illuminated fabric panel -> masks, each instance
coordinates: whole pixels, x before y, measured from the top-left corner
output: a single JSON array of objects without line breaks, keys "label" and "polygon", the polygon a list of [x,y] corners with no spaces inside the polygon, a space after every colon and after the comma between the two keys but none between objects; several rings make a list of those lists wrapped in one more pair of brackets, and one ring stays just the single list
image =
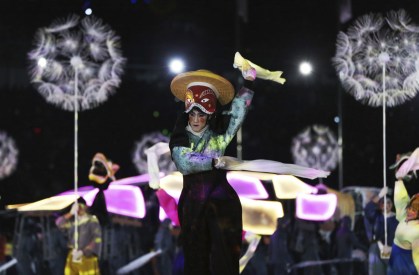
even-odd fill
[{"label": "illuminated fabric panel", "polygon": [[[243,197],[255,199],[264,199],[268,198],[268,194],[266,190],[260,180],[256,177],[249,173],[245,173],[239,172],[233,171],[235,172],[227,172],[227,179],[229,183],[237,193],[239,197]],[[179,172],[174,172],[160,179],[160,187],[166,191],[170,196],[176,199],[177,202],[179,199],[183,185],[183,175]]]},{"label": "illuminated fabric panel", "polygon": [[23,206],[16,208],[19,212],[34,211],[58,211],[63,209],[74,203],[78,196],[71,194],[65,194],[67,195],[56,196],[48,198],[35,202],[27,204]]},{"label": "illuminated fabric panel", "polygon": [[174,172],[160,179],[160,188],[164,189],[166,192],[178,202],[182,190],[183,184],[183,177],[181,173],[179,172]]},{"label": "illuminated fabric panel", "polygon": [[156,193],[156,195],[158,199],[160,204],[159,213],[159,217],[161,221],[168,217],[172,222],[175,225],[180,225],[177,208],[177,201],[172,197],[163,189],[159,189]]},{"label": "illuminated fabric panel", "polygon": [[[142,193],[140,189],[136,186],[126,185],[111,185],[104,192],[107,208],[108,212],[120,215],[127,216],[135,218],[143,218],[146,214],[144,198]],[[98,189],[95,189],[82,196],[86,201],[87,205],[91,206],[95,197],[98,192]]]},{"label": "illuminated fabric panel", "polygon": [[276,229],[277,225],[277,219],[284,216],[282,205],[280,202],[274,201],[265,201],[255,200],[244,198],[240,198],[242,208],[243,230],[252,232],[259,235],[269,235],[273,234]]},{"label": "illuminated fabric panel", "polygon": [[[137,186],[125,185],[114,185],[111,183],[108,188],[104,192],[107,208],[108,212],[120,215],[125,216],[136,218],[143,218],[146,213],[145,208],[145,204],[143,195],[141,191]],[[78,194],[84,198],[88,206],[91,206],[93,202],[95,197],[99,190],[91,186],[85,186],[78,189]],[[74,190],[70,190],[57,195],[62,196],[68,194],[74,194]]]},{"label": "illuminated fabric panel", "polygon": [[[82,186],[77,189],[77,193],[79,196],[83,196],[88,193],[95,189],[95,187],[91,186]],[[74,190],[69,190],[58,194],[57,196],[66,195],[73,195],[75,194]]]},{"label": "illuminated fabric panel", "polygon": [[289,175],[276,175],[272,180],[276,197],[279,199],[295,199],[299,193],[311,194],[312,193],[317,193],[317,188],[305,183],[299,179],[293,176]]},{"label": "illuminated fabric panel", "polygon": [[263,185],[259,179],[255,177],[247,175],[244,175],[239,172],[227,172],[227,179],[229,183],[237,193],[240,197],[244,197],[254,199],[265,199],[269,197],[267,192]]},{"label": "illuminated fabric panel", "polygon": [[297,195],[296,202],[296,216],[301,219],[305,220],[318,221],[323,221],[327,220],[331,218],[335,212],[337,204],[337,197],[335,194],[331,194],[315,195],[301,193]]}]

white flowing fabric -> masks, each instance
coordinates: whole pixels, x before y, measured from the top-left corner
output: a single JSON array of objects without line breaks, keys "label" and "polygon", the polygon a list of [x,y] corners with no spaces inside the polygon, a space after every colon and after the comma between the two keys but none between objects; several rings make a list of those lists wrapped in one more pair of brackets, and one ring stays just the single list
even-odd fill
[{"label": "white flowing fabric", "polygon": [[18,263],[16,262],[18,262],[16,258],[13,258],[13,259],[4,264],[0,266],[0,273],[1,273],[16,264]]},{"label": "white flowing fabric", "polygon": [[400,167],[396,173],[396,178],[399,179],[403,178],[404,177],[411,171],[419,170],[419,148],[416,148],[415,150],[409,157]]},{"label": "white flowing fabric", "polygon": [[293,164],[283,163],[275,161],[262,159],[246,161],[240,160],[236,158],[228,156],[224,156],[219,159],[221,163],[220,169],[241,171],[251,171],[290,175],[311,179],[320,178],[324,178],[328,176],[331,172],[301,166]]},{"label": "white flowing fabric", "polygon": [[248,247],[244,255],[240,258],[239,262],[240,268],[239,266],[239,271],[241,274],[247,264],[253,256],[256,250],[261,238],[262,237],[258,235],[251,232],[246,232],[245,236],[245,240],[249,243]]},{"label": "white flowing fabric", "polygon": [[158,143],[157,143],[151,147],[145,150],[145,154],[147,155],[147,159],[148,173],[150,177],[149,183],[150,187],[154,189],[158,189],[160,186],[160,179],[158,161],[159,157],[164,154],[170,152],[169,144],[164,142],[160,142]]},{"label": "white flowing fabric", "polygon": [[117,274],[119,275],[122,274],[126,274],[141,267],[151,260],[153,258],[156,256],[161,254],[162,252],[160,249],[156,251],[153,251],[142,256],[122,267],[117,270]]},{"label": "white flowing fabric", "polygon": [[[258,160],[245,161],[229,156],[223,156],[218,159],[219,161],[217,168],[226,170],[243,171],[249,171],[271,173],[277,174],[292,175],[299,177],[311,179],[320,178],[326,178],[331,172],[301,166],[293,164],[282,163],[276,161],[260,159]],[[150,177],[149,186],[157,190],[160,186],[160,182],[158,160],[160,155],[170,152],[169,144],[164,142],[159,142],[147,149],[145,152],[147,156],[148,168],[148,173]]]}]

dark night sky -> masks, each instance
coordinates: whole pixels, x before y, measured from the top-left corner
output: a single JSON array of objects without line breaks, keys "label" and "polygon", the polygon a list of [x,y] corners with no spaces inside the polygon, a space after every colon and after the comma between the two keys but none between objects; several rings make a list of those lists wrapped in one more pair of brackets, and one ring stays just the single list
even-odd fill
[{"label": "dark night sky", "polygon": [[[315,123],[327,126],[337,134],[338,127],[333,118],[338,115],[338,104],[340,85],[330,59],[335,55],[336,36],[339,29],[344,31],[352,21],[340,26],[338,18],[338,1],[282,0],[249,0],[247,22],[236,16],[236,1],[214,0],[139,0],[135,3],[129,0],[90,0],[94,14],[110,26],[121,38],[122,50],[127,62],[121,84],[116,93],[100,106],[79,114],[79,177],[81,186],[88,184],[87,176],[92,156],[97,152],[103,152],[121,167],[117,178],[138,175],[131,156],[134,145],[145,134],[156,131],[171,131],[175,117],[182,104],[176,103],[168,88],[173,77],[166,67],[168,58],[176,55],[185,59],[189,70],[208,69],[220,74],[236,84],[240,74],[232,68],[234,52],[238,51],[255,63],[273,70],[282,70],[287,81],[283,86],[270,82],[258,80],[253,86],[256,92],[252,108],[243,126],[243,159],[271,159],[292,164],[290,148],[292,138],[306,127]],[[38,28],[50,25],[54,20],[74,13],[82,16],[84,0],[15,0],[0,2],[0,130],[9,134],[16,142],[19,152],[19,161],[16,171],[8,177],[0,180],[1,205],[34,201],[73,188],[73,113],[62,110],[46,102],[29,82],[27,54],[33,46],[33,37]],[[343,150],[343,185],[382,186],[382,109],[362,105],[346,92],[342,92]],[[417,147],[419,131],[417,120],[419,97],[387,111],[387,158],[390,165],[397,153],[410,151]],[[417,0],[353,0],[352,5],[352,18],[371,12],[380,12],[405,8],[414,21],[419,23]],[[298,75],[298,63],[303,59],[312,60],[315,73],[307,79]],[[323,183],[333,188],[338,188],[338,169]],[[393,176],[388,172],[388,185],[393,186]],[[153,111],[159,111],[160,117],[153,117]],[[233,145],[231,151],[236,154]]]}]

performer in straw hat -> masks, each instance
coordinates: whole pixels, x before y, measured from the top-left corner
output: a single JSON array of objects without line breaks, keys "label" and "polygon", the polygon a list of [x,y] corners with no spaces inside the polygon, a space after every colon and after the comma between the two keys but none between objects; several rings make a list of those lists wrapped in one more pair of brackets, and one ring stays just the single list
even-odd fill
[{"label": "performer in straw hat", "polygon": [[[178,213],[181,226],[181,237],[185,258],[185,274],[192,275],[222,274],[227,275],[239,274],[239,263],[242,239],[242,210],[239,197],[226,180],[226,170],[217,168],[225,164],[221,159],[226,149],[243,123],[254,93],[246,88],[242,88],[236,95],[232,84],[226,79],[212,72],[205,70],[198,70],[179,74],[171,81],[171,90],[174,96],[185,103],[185,110],[180,116],[177,121],[169,144],[172,156],[177,168],[183,175],[183,187],[178,206]],[[254,80],[258,71],[278,74],[278,72],[271,72],[258,67],[255,70],[245,58],[235,62],[235,67],[241,70],[245,79]],[[227,115],[222,115],[218,110],[220,105],[225,105],[231,102],[231,108]]]}]

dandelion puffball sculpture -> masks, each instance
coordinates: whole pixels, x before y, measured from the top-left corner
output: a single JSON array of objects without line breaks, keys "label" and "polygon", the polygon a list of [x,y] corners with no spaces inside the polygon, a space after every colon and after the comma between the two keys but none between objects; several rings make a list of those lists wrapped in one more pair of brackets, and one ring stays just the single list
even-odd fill
[{"label": "dandelion puffball sculpture", "polygon": [[336,138],[332,131],[328,127],[319,125],[314,125],[306,128],[295,137],[293,138],[292,143],[291,150],[294,161],[294,163],[302,166],[314,168],[329,171],[333,170],[336,166],[338,162],[338,146]]},{"label": "dandelion puffball sculpture", "polygon": [[[357,100],[372,106],[382,106],[383,120],[383,187],[386,188],[386,171],[387,167],[386,160],[386,106],[392,107],[401,104],[415,96],[419,88],[419,57],[418,53],[419,27],[411,22],[410,18],[404,10],[388,12],[384,18],[381,14],[365,15],[356,20],[353,26],[349,28],[346,34],[342,32],[338,33],[336,54],[333,61],[344,89],[355,96]],[[385,209],[384,213],[385,245],[387,245],[387,222]],[[386,204],[386,196],[384,196],[384,204]]]},{"label": "dandelion puffball sculpture", "polygon": [[[35,41],[35,48],[28,55],[30,62],[30,71],[31,81],[43,97],[49,102],[69,111],[74,111],[74,192],[78,194],[78,112],[93,108],[107,100],[108,96],[113,93],[120,83],[120,79],[125,61],[121,54],[118,36],[106,25],[100,20],[91,16],[80,19],[76,14],[64,19],[59,19],[50,26],[38,30]],[[77,217],[76,213],[75,218],[75,249],[78,250]]]},{"label": "dandelion puffball sculpture", "polygon": [[65,19],[58,20],[48,27],[40,28],[35,37],[35,47],[28,55],[30,62],[30,73],[31,81],[36,87],[40,94],[49,102],[65,110],[72,111],[76,109],[80,111],[93,108],[102,103],[111,95],[120,84],[125,60],[122,56],[119,43],[119,38],[107,25],[103,24],[101,20],[91,16],[83,18],[73,15]]},{"label": "dandelion puffball sculpture", "polygon": [[15,171],[18,161],[18,150],[14,141],[14,140],[5,133],[0,131],[0,179],[2,179],[10,175]]},{"label": "dandelion puffball sculpture", "polygon": [[[384,103],[390,107],[401,104],[415,96],[419,89],[419,60],[418,56],[419,48],[419,27],[411,23],[410,18],[404,10],[388,12],[385,17],[380,14],[369,14],[358,18],[346,33],[342,32],[338,33],[336,53],[333,62],[344,89],[351,94],[358,100],[371,106],[380,106]],[[385,91],[386,97],[382,99]]]},{"label": "dandelion puffball sculpture", "polygon": [[[169,137],[165,136],[159,132],[151,132],[153,133],[146,134],[142,137],[140,141],[136,142],[134,150],[132,154],[132,160],[136,167],[139,173],[143,174],[148,172],[147,155],[145,152],[145,150],[158,143],[161,142],[169,143]],[[158,162],[159,170],[166,174],[177,170],[175,165],[171,158],[170,154],[164,154],[159,157]]]}]

